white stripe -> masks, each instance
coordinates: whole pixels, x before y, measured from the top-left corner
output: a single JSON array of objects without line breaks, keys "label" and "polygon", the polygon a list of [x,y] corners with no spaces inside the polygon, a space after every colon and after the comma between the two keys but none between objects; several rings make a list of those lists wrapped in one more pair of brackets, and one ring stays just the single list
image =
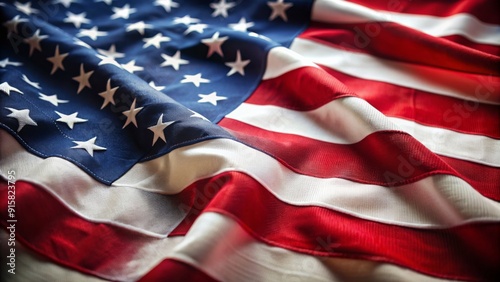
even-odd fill
[{"label": "white stripe", "polygon": [[[186,236],[179,236],[162,239],[135,240],[130,243],[130,255],[125,263],[123,260],[103,266],[95,270],[96,274],[113,281],[137,281],[164,259],[171,258],[185,262],[221,281],[323,281],[370,280],[385,281],[391,279],[401,281],[443,281],[394,265],[363,260],[317,257],[299,253],[261,243],[251,236],[233,220],[228,217],[214,213],[204,213],[196,221]],[[83,274],[75,270],[65,268],[37,255],[17,242],[16,251],[16,276],[4,271],[0,275],[6,281],[104,281],[97,278]],[[7,233],[2,229],[0,236],[3,242],[7,242]]]},{"label": "white stripe", "polygon": [[51,158],[43,159],[26,152],[5,130],[0,130],[0,174],[6,177],[6,171],[13,169],[16,171],[16,179],[21,180],[25,179],[42,187],[75,213],[89,221],[107,223],[133,231],[156,237],[165,237],[184,219],[185,213],[178,207],[179,201],[169,196],[145,191],[128,187],[124,184],[120,187],[109,187],[95,180],[79,168],[70,162],[60,158]]},{"label": "white stripe", "polygon": [[500,141],[486,136],[466,134],[445,129],[427,126],[411,121],[403,119],[390,117],[391,120],[422,143],[433,152],[437,154],[496,167],[500,167]]},{"label": "white stripe", "polygon": [[[500,221],[500,204],[482,196],[463,180],[453,176],[432,176],[413,183],[395,188],[364,184],[338,178],[317,178],[295,173],[268,155],[231,140],[217,139],[178,149],[165,156],[150,162],[135,165],[125,176],[115,182],[114,186],[124,184],[160,193],[177,193],[196,179],[201,179],[227,171],[239,171],[249,175],[282,201],[292,205],[303,206],[319,206],[349,214],[357,217],[390,224],[420,228],[436,228],[453,226],[475,221]],[[164,172],[147,178],[143,176],[145,171],[155,171],[162,166],[166,168]]]},{"label": "white stripe", "polygon": [[358,142],[370,134],[382,130],[402,130],[412,135],[434,153],[455,158],[492,166],[500,167],[500,152],[495,148],[500,148],[500,140],[493,139],[485,136],[466,134],[435,127],[425,126],[412,121],[396,118],[387,118],[377,111],[364,100],[353,97],[339,98],[312,111],[301,112],[274,106],[263,106],[243,103],[226,117],[237,120],[268,131],[298,135],[317,140],[339,144],[350,144]]},{"label": "white stripe", "polygon": [[416,15],[393,13],[386,12],[386,16],[392,21],[437,37],[453,35],[461,35],[475,42],[479,43],[495,45],[500,45],[500,26],[486,23],[480,21],[475,17],[468,14],[461,13],[446,17],[438,17],[426,15]]},{"label": "white stripe", "polygon": [[[118,193],[123,189],[135,188],[162,194],[176,194],[195,181],[227,171],[238,171],[248,174],[283,202],[299,206],[319,206],[349,214],[357,217],[384,223],[421,228],[438,228],[458,225],[478,221],[500,221],[500,204],[484,197],[462,180],[453,176],[432,176],[414,183],[395,188],[363,184],[338,178],[322,179],[295,173],[268,155],[232,140],[224,139],[216,139],[177,149],[166,155],[145,163],[137,164],[121,178],[114,183],[108,190]],[[162,228],[173,228],[180,218],[168,216],[168,212],[176,212],[176,206],[166,202],[164,207],[156,205],[147,210],[138,197],[117,201],[105,194],[105,202],[100,199],[101,194],[98,181],[80,176],[77,168],[62,159],[58,161],[75,171],[64,170],[70,175],[66,182],[50,181],[54,178],[61,177],[61,166],[46,166],[44,161],[37,163],[37,158],[29,154],[14,158],[9,156],[7,148],[13,148],[12,142],[2,142],[2,152],[7,158],[0,160],[0,171],[15,168],[18,172],[19,180],[23,179],[37,183],[45,183],[44,188],[49,189],[75,211],[81,215],[92,214],[88,207],[99,209],[100,220],[131,229],[132,223],[135,230],[158,238],[151,230],[157,230],[153,225],[158,224]],[[81,196],[96,202],[95,206],[88,201],[81,201],[73,195],[82,193],[67,189],[69,180],[78,181],[75,190],[87,192]],[[118,209],[123,217],[111,217],[112,212],[97,206],[105,206]],[[43,169],[43,173],[22,169],[26,163],[33,163],[37,169]],[[121,208],[120,204],[130,209],[129,204],[142,209],[132,209],[135,216]],[[140,224],[133,220],[147,217],[152,219],[146,223]],[[415,209],[416,204],[426,208]],[[159,222],[154,220],[159,217],[163,219]],[[314,194],[309,188],[314,186]]]},{"label": "white stripe", "polygon": [[219,281],[444,281],[412,271],[408,269],[388,264],[369,261],[337,258],[316,257],[260,243],[251,236],[236,222],[228,217],[214,213],[204,213],[195,223],[187,234],[184,240],[177,246],[169,257],[186,262],[202,270]]},{"label": "white stripe", "polygon": [[216,213],[208,212],[202,214],[196,221],[185,236],[184,240],[178,245],[168,257],[183,261],[204,271],[219,281],[291,281],[310,281],[332,281],[335,277],[322,262],[320,258],[289,251],[281,248],[269,246],[258,242],[251,236],[235,221],[225,216]]},{"label": "white stripe", "polygon": [[354,97],[347,97],[334,100],[314,110],[303,112],[267,105],[263,106],[244,103],[226,116],[228,118],[234,119],[266,130],[289,134],[293,134],[327,142],[342,144],[350,144],[358,142],[373,132],[381,130],[394,130],[399,129],[381,114],[364,100]]},{"label": "white stripe", "polygon": [[280,76],[285,73],[298,68],[309,66],[314,67],[319,67],[311,62],[307,60],[298,54],[285,47],[275,47],[270,50],[267,57],[267,63],[265,71],[263,75],[263,80],[274,78]]},{"label": "white stripe", "polygon": [[[11,267],[2,266],[2,271],[0,271],[0,281],[19,282],[33,281],[42,282],[65,281],[105,282],[108,280],[103,280],[57,264],[50,260],[38,254],[23,246],[18,239],[15,243],[15,274],[8,273],[8,269]],[[8,242],[8,235],[3,228],[0,232],[0,238],[1,242]],[[8,256],[7,249],[1,248],[6,251],[2,255]]]},{"label": "white stripe", "polygon": [[[379,81],[429,92],[474,101],[492,104],[500,105],[500,78],[484,75],[461,73],[449,70],[435,68],[427,66],[404,63],[377,58],[369,55],[355,52],[350,52],[304,39],[296,38],[289,49],[298,53],[314,62],[349,75],[363,79]],[[493,89],[494,93],[483,94],[485,88],[488,89]]]},{"label": "white stripe", "polygon": [[500,26],[479,21],[476,17],[465,13],[457,14],[447,17],[439,17],[427,15],[408,14],[374,10],[357,4],[345,1],[325,0],[318,0],[314,2],[312,13],[312,19],[318,21],[333,23],[351,23],[374,22],[380,22],[382,29],[384,22],[394,22],[411,28],[430,35],[438,37],[452,35],[461,35],[475,42],[479,43],[495,45],[500,45]]}]

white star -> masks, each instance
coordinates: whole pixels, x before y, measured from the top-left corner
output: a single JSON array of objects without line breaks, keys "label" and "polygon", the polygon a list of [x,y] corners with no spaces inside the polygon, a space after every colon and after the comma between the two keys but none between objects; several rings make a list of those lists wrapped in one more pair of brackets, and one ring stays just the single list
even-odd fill
[{"label": "white star", "polygon": [[103,97],[104,99],[101,109],[108,105],[107,104],[111,102],[111,104],[115,105],[114,96],[114,95],[116,91],[119,87],[117,87],[111,88],[110,81],[110,79],[108,79],[106,87],[106,91],[99,93],[99,96]]},{"label": "white star", "polygon": [[98,63],[98,65],[102,65],[109,64],[116,66],[119,68],[123,68],[122,67],[116,60],[111,57],[109,57],[102,55],[98,54],[95,56],[102,60]]},{"label": "white star", "polygon": [[107,35],[107,32],[101,31],[98,30],[96,26],[93,27],[89,29],[80,29],[80,32],[75,36],[80,37],[82,37],[87,36],[93,40],[95,41],[97,38],[98,37]]},{"label": "white star", "polygon": [[39,93],[39,99],[46,101],[52,104],[57,107],[59,103],[67,103],[70,101],[66,100],[59,100],[57,97],[57,95],[46,95],[42,93]]},{"label": "white star", "polygon": [[193,23],[197,23],[201,20],[194,18],[192,18],[188,15],[186,15],[181,18],[177,17],[174,18],[173,23],[176,24],[182,24],[189,25]]},{"label": "white star", "polygon": [[241,57],[240,50],[237,50],[237,52],[236,61],[232,62],[228,62],[224,64],[227,66],[232,68],[231,69],[227,74],[227,76],[230,76],[237,72],[244,76],[244,67],[246,67],[250,62],[250,60],[243,60],[242,62]]},{"label": "white star", "polygon": [[31,56],[34,50],[42,51],[40,44],[40,41],[47,38],[49,36],[45,35],[40,35],[40,31],[38,28],[35,33],[30,37],[29,38],[25,38],[24,41],[25,42],[30,45],[29,57],[30,56]]},{"label": "white star", "polygon": [[226,1],[225,0],[221,0],[217,3],[211,3],[210,6],[214,11],[211,16],[214,17],[221,15],[225,18],[229,17],[228,16],[228,9],[229,9],[233,8],[236,4],[234,2],[226,3]]},{"label": "white star", "polygon": [[30,110],[26,109],[18,110],[13,108],[5,107],[7,109],[12,112],[6,116],[11,117],[17,119],[18,123],[18,127],[17,132],[20,132],[25,125],[28,125],[37,126],[37,123],[29,116]]},{"label": "white star", "polygon": [[202,78],[202,74],[200,73],[199,73],[195,75],[184,75],[184,79],[180,81],[182,82],[180,83],[187,83],[191,82],[192,83],[197,87],[201,86],[200,85],[200,83],[208,83],[211,81],[208,79]]},{"label": "white star", "polygon": [[208,53],[207,54],[207,58],[211,56],[214,52],[218,54],[222,57],[223,57],[223,53],[221,48],[222,44],[229,38],[227,36],[219,38],[219,32],[215,32],[211,38],[202,39],[201,42],[207,46],[209,47]]},{"label": "white star", "polygon": [[77,118],[78,112],[73,113],[69,115],[67,115],[56,111],[54,112],[60,116],[60,118],[55,121],[67,123],[65,124],[71,129],[73,129],[75,123],[81,123],[89,121],[87,119]]},{"label": "white star", "polygon": [[287,19],[286,10],[293,6],[293,4],[291,3],[284,3],[284,0],[276,0],[276,2],[267,2],[267,5],[272,9],[272,13],[269,18],[269,20],[273,20],[278,16],[282,18],[287,23]]},{"label": "white star", "polygon": [[62,63],[62,62],[68,54],[69,53],[61,54],[59,52],[59,45],[56,45],[56,48],[54,56],[52,57],[47,58],[47,60],[51,62],[53,65],[51,72],[51,75],[57,71],[57,69],[60,69],[64,71],[64,67]]},{"label": "white star", "polygon": [[126,55],[124,53],[120,53],[116,51],[116,49],[115,44],[112,44],[109,49],[110,50],[101,49],[97,49],[98,52],[103,55],[107,57],[115,59],[118,58],[122,58]]},{"label": "white star", "polygon": [[95,0],[95,2],[103,2],[107,4],[107,5],[111,5],[113,0]]},{"label": "white star", "polygon": [[199,24],[193,24],[188,26],[188,28],[184,33],[185,35],[190,33],[194,31],[198,32],[199,33],[203,33],[205,28],[209,27],[207,26],[209,25],[203,24],[197,23]]},{"label": "white star", "polygon": [[226,100],[227,98],[228,97],[219,96],[218,97],[216,92],[213,92],[209,94],[198,94],[198,96],[202,99],[198,100],[198,103],[206,103],[206,102],[210,103],[215,106],[217,105],[217,101],[222,100]]},{"label": "white star", "polygon": [[188,64],[190,62],[187,60],[181,59],[180,56],[180,51],[178,51],[172,56],[170,56],[165,54],[161,54],[165,61],[160,65],[161,67],[166,66],[172,66],[175,70],[179,70],[180,65],[184,64]]},{"label": "white star", "polygon": [[14,87],[10,86],[8,82],[4,82],[0,84],[0,91],[1,91],[7,94],[6,95],[10,96],[10,91],[18,92],[20,94],[24,94],[23,92],[18,89]]},{"label": "white star", "polygon": [[179,4],[170,0],[156,0],[154,4],[156,6],[162,6],[165,10],[166,12],[170,12],[171,10],[171,8],[175,8],[179,7]]},{"label": "white star", "polygon": [[160,91],[164,89],[166,87],[164,86],[159,86],[155,85],[154,81],[150,81],[152,82],[149,82],[149,85],[155,89],[155,90]]},{"label": "white star", "polygon": [[163,140],[166,144],[166,139],[164,133],[164,129],[173,123],[174,123],[174,121],[166,122],[162,122],[163,116],[163,114],[161,114],[158,120],[156,125],[148,127],[148,129],[154,133],[152,145],[153,146],[159,138]]},{"label": "white star", "polygon": [[138,127],[136,119],[136,115],[144,108],[142,107],[136,108],[136,100],[135,98],[133,102],[131,105],[130,109],[126,111],[125,111],[121,113],[127,117],[127,119],[123,127],[121,128],[125,128],[128,124],[132,123],[136,126],[134,127]]},{"label": "white star", "polygon": [[240,18],[239,22],[234,24],[229,24],[229,27],[233,29],[233,30],[245,32],[247,31],[247,29],[254,26],[254,23],[252,22],[246,22],[246,20],[243,16],[242,18]]},{"label": "white star", "polygon": [[61,4],[66,8],[69,8],[72,3],[76,3],[79,1],[73,0],[54,0],[53,3],[56,4],[60,3]]},{"label": "white star", "polygon": [[39,83],[31,81],[27,76],[23,74],[23,80],[30,85],[35,88],[40,89],[41,89],[41,86],[40,88]]},{"label": "white star", "polygon": [[82,23],[88,24],[91,21],[86,18],[85,19],[86,14],[85,12],[78,14],[74,14],[70,12],[67,12],[66,14],[67,16],[63,21],[67,23],[73,23],[76,28],[80,28]]},{"label": "white star", "polygon": [[22,22],[27,22],[28,20],[24,18],[20,18],[19,14],[18,16],[17,14],[14,18],[8,21],[3,24],[7,29],[8,33],[8,38],[11,34],[12,33],[18,33],[17,29],[17,25]]},{"label": "white star", "polygon": [[152,28],[153,26],[149,24],[145,24],[144,21],[140,21],[135,23],[127,25],[126,31],[131,31],[136,30],[142,35],[144,35],[145,29],[148,28]]},{"label": "white star", "polygon": [[84,87],[88,87],[91,88],[89,81],[90,76],[92,75],[94,71],[90,71],[86,73],[84,70],[84,67],[83,62],[80,66],[80,75],[78,76],[73,77],[73,81],[74,80],[79,82],[79,86],[77,92],[78,95],[84,88]]},{"label": "white star", "polygon": [[199,118],[206,121],[210,121],[207,118],[200,114],[194,111],[189,109],[189,112],[190,110],[193,114],[189,117],[195,118]]},{"label": "white star", "polygon": [[146,48],[151,45],[157,48],[160,48],[160,43],[163,42],[167,42],[171,40],[169,37],[163,36],[160,32],[153,37],[148,38],[144,38],[143,40],[145,43],[142,48]]},{"label": "white star", "polygon": [[121,65],[123,68],[124,69],[131,73],[134,73],[136,71],[143,71],[144,69],[144,68],[140,66],[136,66],[135,64],[135,60],[133,60],[125,64],[121,64]]},{"label": "white star", "polygon": [[20,66],[23,64],[19,62],[13,62],[9,61],[9,59],[7,56],[6,58],[0,61],[0,67],[4,68],[9,65],[16,66]]},{"label": "white star", "polygon": [[130,6],[131,5],[127,4],[122,7],[123,8],[113,7],[112,9],[114,13],[111,17],[111,19],[115,19],[119,18],[128,19],[130,15],[131,14],[136,12],[136,9],[134,8],[130,8]]},{"label": "white star", "polygon": [[28,2],[24,4],[22,4],[16,1],[14,4],[17,10],[24,13],[28,15],[30,15],[33,13],[37,13],[40,11],[31,7],[31,2]]},{"label": "white star", "polygon": [[71,141],[78,145],[71,147],[72,148],[76,149],[78,148],[85,149],[89,155],[93,157],[94,150],[107,150],[105,149],[107,148],[96,145],[95,146],[95,142],[97,137],[94,137],[86,141]]}]

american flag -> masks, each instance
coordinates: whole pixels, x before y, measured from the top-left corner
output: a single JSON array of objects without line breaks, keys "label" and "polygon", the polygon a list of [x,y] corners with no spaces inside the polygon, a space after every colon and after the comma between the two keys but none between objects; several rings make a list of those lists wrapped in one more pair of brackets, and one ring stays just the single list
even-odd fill
[{"label": "american flag", "polygon": [[[15,274],[1,270],[4,281],[344,281],[377,280],[439,281],[450,280],[479,281],[500,279],[500,31],[499,4],[494,1],[366,0],[265,0],[156,1],[116,0],[1,1],[0,102],[0,196],[3,260],[15,249]],[[15,246],[8,245],[8,237],[14,236]]]}]

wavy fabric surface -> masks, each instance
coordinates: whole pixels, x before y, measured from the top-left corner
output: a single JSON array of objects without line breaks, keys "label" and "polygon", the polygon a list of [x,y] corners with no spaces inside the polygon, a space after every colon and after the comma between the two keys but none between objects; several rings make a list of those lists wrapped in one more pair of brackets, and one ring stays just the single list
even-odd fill
[{"label": "wavy fabric surface", "polygon": [[366,0],[179,1],[85,0],[23,1],[0,2],[0,201],[2,233],[2,279],[6,281],[417,281],[495,281],[500,279],[500,31],[499,4],[494,1]]}]

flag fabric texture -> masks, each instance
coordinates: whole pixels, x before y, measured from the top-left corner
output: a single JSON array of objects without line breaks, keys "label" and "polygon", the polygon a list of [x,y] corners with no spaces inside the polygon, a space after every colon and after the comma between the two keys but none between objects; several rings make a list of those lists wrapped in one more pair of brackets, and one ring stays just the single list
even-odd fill
[{"label": "flag fabric texture", "polygon": [[178,1],[66,0],[16,1],[1,2],[0,92],[0,199],[2,231],[2,257],[17,255],[1,277],[15,281],[357,281],[361,280],[398,281],[496,281],[500,280],[500,9],[496,1],[365,0]]}]

